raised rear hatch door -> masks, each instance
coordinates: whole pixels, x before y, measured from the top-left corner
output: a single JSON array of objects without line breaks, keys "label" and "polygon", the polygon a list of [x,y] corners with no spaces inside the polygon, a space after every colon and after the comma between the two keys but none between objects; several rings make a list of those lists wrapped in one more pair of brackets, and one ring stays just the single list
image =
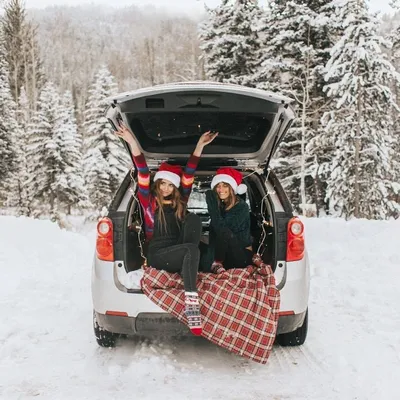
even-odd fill
[{"label": "raised rear hatch door", "polygon": [[219,136],[209,145],[205,147],[202,159],[224,160],[235,160],[237,165],[244,164],[250,166],[265,165],[272,156],[284,134],[295,117],[291,99],[274,93],[235,85],[204,82],[192,82],[157,86],[121,94],[110,99],[110,105],[106,112],[107,119],[116,127],[120,118],[129,127],[138,141],[145,156],[149,160],[182,159],[192,153],[201,134],[209,130],[219,132]]}]

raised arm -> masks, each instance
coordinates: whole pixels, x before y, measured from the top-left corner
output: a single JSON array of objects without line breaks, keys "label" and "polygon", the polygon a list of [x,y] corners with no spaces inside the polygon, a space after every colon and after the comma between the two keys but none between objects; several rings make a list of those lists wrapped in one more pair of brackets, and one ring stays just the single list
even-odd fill
[{"label": "raised arm", "polygon": [[116,131],[116,135],[126,141],[129,146],[131,152],[134,160],[135,165],[138,171],[138,197],[142,207],[146,209],[150,201],[150,175],[148,167],[144,156],[141,152],[139,148],[138,144],[136,140],[128,129],[125,125],[120,125],[119,129]]},{"label": "raised arm", "polygon": [[208,131],[201,135],[199,139],[195,149],[193,153],[193,155],[197,157],[201,157],[201,155],[205,146],[209,144],[218,136],[218,132],[214,133],[210,132],[212,131]]},{"label": "raised arm", "polygon": [[184,201],[188,201],[192,188],[194,180],[194,176],[202,153],[205,146],[212,142],[218,135],[218,133],[212,133],[209,131],[203,134],[200,138],[193,153],[190,157],[187,163],[182,176],[181,183],[182,189],[182,193]]},{"label": "raised arm", "polygon": [[141,150],[140,152],[139,146],[136,140],[132,134],[126,126],[122,124],[121,123],[118,129],[115,133],[118,137],[122,138],[129,146],[132,154],[135,157],[141,155]]}]

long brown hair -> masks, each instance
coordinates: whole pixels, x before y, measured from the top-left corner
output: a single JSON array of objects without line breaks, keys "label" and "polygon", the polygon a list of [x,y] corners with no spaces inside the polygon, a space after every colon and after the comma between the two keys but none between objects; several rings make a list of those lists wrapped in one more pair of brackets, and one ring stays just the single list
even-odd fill
[{"label": "long brown hair", "polygon": [[[154,192],[158,209],[158,217],[161,227],[166,233],[168,228],[166,222],[164,210],[163,211],[164,198],[161,194],[160,187],[162,179],[158,179],[153,185],[153,192]],[[178,221],[182,221],[185,218],[186,204],[182,199],[180,191],[174,186],[171,195],[171,207],[175,209],[175,215]]]},{"label": "long brown hair", "polygon": [[222,201],[219,197],[217,191],[217,184],[214,188],[215,193],[216,192],[219,205],[220,207],[222,203],[223,204],[226,211],[227,210],[228,210],[235,206],[238,201],[238,198],[236,194],[235,194],[231,185],[224,183],[226,182],[222,182],[220,183],[225,184],[228,186],[229,190],[229,197],[223,202]]}]

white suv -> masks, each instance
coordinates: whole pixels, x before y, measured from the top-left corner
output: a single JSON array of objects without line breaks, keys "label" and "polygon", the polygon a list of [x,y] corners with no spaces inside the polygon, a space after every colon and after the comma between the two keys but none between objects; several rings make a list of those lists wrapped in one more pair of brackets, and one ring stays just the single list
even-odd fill
[{"label": "white suv", "polygon": [[[290,99],[273,93],[234,85],[205,82],[190,82],[157,86],[125,93],[112,98],[106,116],[115,129],[120,118],[134,132],[151,170],[155,171],[161,161],[185,164],[201,133],[210,130],[219,131],[219,136],[213,143],[206,147],[200,161],[191,197],[188,205],[189,211],[200,214],[203,224],[203,239],[207,241],[209,220],[204,193],[209,187],[213,175],[219,167],[230,166],[242,172],[247,188],[246,200],[250,206],[251,228],[254,241],[253,246],[273,268],[281,299],[281,308],[276,342],[284,346],[302,345],[306,339],[308,324],[309,266],[305,243],[303,223],[293,214],[292,207],[276,176],[269,168],[269,162],[279,144],[295,117]],[[127,175],[118,190],[109,208],[108,216],[98,223],[96,248],[92,276],[92,292],[94,315],[94,330],[99,346],[113,347],[118,335],[146,335],[154,333],[178,335],[190,332],[182,323],[162,310],[144,295],[140,289],[130,289],[123,285],[126,275],[141,268],[146,250],[144,242],[142,224],[143,218],[141,209],[136,199],[136,172]]]}]

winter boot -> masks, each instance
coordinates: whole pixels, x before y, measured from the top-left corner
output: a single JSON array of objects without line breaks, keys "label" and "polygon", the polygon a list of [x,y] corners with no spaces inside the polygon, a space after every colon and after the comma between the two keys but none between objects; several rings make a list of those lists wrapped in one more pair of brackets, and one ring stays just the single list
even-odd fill
[{"label": "winter boot", "polygon": [[197,292],[185,292],[185,313],[188,321],[188,325],[191,331],[195,335],[200,336],[202,333],[202,326],[200,308],[199,300]]}]

